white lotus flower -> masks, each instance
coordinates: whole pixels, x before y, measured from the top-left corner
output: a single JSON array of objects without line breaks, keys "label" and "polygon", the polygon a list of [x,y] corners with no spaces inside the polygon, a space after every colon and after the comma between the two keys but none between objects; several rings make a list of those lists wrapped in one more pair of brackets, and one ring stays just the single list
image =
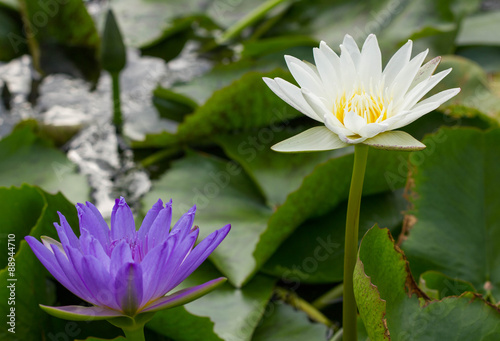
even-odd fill
[{"label": "white lotus flower", "polygon": [[423,144],[405,132],[395,130],[407,125],[435,109],[460,92],[460,88],[456,88],[443,91],[420,102],[418,101],[449,73],[450,69],[432,75],[440,61],[440,56],[421,66],[428,52],[428,49],[411,59],[412,41],[410,40],[396,52],[382,72],[381,53],[376,36],[372,34],[367,37],[361,51],[351,36],[346,35],[340,47],[341,51],[340,58],[323,40],[318,48],[313,49],[316,65],[299,60],[291,56],[285,56],[288,67],[300,88],[280,78],[263,78],[271,90],[287,103],[309,117],[323,123],[325,125],[312,128],[273,146],[271,149],[282,152],[317,151],[341,148],[351,144],[363,143],[377,148],[392,149],[419,150],[425,148]]}]

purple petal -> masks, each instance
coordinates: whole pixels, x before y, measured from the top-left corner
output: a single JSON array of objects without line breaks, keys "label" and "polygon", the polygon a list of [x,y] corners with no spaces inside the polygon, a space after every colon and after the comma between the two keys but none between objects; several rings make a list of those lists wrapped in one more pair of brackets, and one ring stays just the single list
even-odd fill
[{"label": "purple petal", "polygon": [[74,294],[79,297],[83,300],[92,303],[96,303],[91,292],[90,293],[88,289],[73,265],[66,255],[61,252],[57,247],[53,246],[52,247],[53,252],[58,263],[65,275],[68,279],[71,287],[66,286],[66,288]]},{"label": "purple petal", "polygon": [[181,240],[185,238],[189,233],[191,230],[195,216],[196,209],[196,205],[194,205],[191,209],[182,216],[176,223],[172,229],[172,232],[178,230],[179,230],[181,234],[180,237]]},{"label": "purple petal", "polygon": [[[139,240],[143,240],[148,233],[152,225],[159,213],[163,208],[163,203],[161,199],[159,199],[147,213],[145,218],[144,219],[138,232],[138,238]],[[170,200],[169,204],[171,205],[172,200]]]},{"label": "purple petal", "polygon": [[115,293],[117,302],[123,312],[128,315],[133,316],[137,311],[142,301],[143,291],[143,281],[141,264],[132,263],[128,263],[121,268],[117,273],[114,286],[115,288]]},{"label": "purple petal", "polygon": [[114,205],[111,217],[111,240],[118,240],[122,239],[133,240],[135,239],[136,233],[134,218],[132,213],[124,198],[120,197],[121,198],[115,200],[115,205]]},{"label": "purple petal", "polygon": [[173,294],[159,299],[148,306],[140,312],[152,312],[175,307],[186,304],[212,291],[220,285],[224,283],[227,279],[223,277],[215,279],[200,285],[186,289],[181,290]]},{"label": "purple petal", "polygon": [[80,274],[89,290],[93,295],[95,299],[100,306],[104,306],[115,309],[119,309],[119,307],[116,303],[113,285],[113,280],[112,278],[100,262],[94,256],[84,256],[82,260],[82,273]]},{"label": "purple petal", "polygon": [[35,238],[31,236],[26,236],[25,239],[38,259],[54,278],[67,288],[72,288],[71,284],[56,260],[55,256],[51,251]]},{"label": "purple petal", "polygon": [[110,233],[109,228],[107,224],[98,210],[90,202],[86,202],[86,206],[82,204],[77,204],[76,206],[78,214],[80,227],[80,233],[82,233],[82,229],[85,229],[99,241],[106,251],[110,243]]},{"label": "purple petal", "polygon": [[197,245],[193,250],[186,258],[179,269],[176,275],[176,280],[173,285],[166,290],[171,290],[181,283],[185,279],[204,262],[209,255],[213,252],[224,239],[227,235],[231,229],[231,225],[229,224],[222,228],[213,232],[206,238]]},{"label": "purple petal", "polygon": [[110,257],[106,253],[103,248],[100,242],[85,229],[82,229],[82,234],[80,238],[80,242],[82,253],[86,255],[91,255],[98,259],[104,266],[108,271],[110,266]]},{"label": "purple petal", "polygon": [[63,245],[63,246],[68,245],[74,248],[79,248],[79,241],[74,232],[67,221],[64,215],[63,215],[59,212],[57,212],[59,216],[61,225],[54,223],[54,225],[57,231],[59,238],[59,239]]},{"label": "purple petal", "polygon": [[119,312],[101,307],[97,306],[88,307],[80,306],[66,306],[54,307],[50,306],[40,305],[40,306],[44,311],[53,316],[63,319],[75,321],[86,321],[105,320],[116,317],[123,316]]},{"label": "purple petal", "polygon": [[167,267],[165,270],[162,280],[155,293],[156,297],[163,295],[176,286],[171,285],[176,282],[177,282],[178,274],[181,265],[191,251],[197,238],[198,234],[196,233],[191,233],[187,238],[182,241],[178,241],[177,246],[174,245],[174,249],[171,254],[168,261]]},{"label": "purple petal", "polygon": [[109,269],[112,278],[114,278],[119,270],[126,264],[133,262],[132,255],[129,244],[125,240],[121,240],[114,248],[111,253],[111,259]]},{"label": "purple petal", "polygon": [[145,304],[150,300],[157,297],[155,294],[159,285],[164,279],[168,266],[173,247],[174,239],[170,239],[157,246],[146,255],[141,263],[143,274],[143,299],[141,306]]},{"label": "purple petal", "polygon": [[147,250],[153,249],[154,247],[163,243],[169,235],[172,217],[172,201],[166,204],[164,209],[160,211],[158,215],[152,225],[147,236],[147,240],[148,244],[147,246]]}]

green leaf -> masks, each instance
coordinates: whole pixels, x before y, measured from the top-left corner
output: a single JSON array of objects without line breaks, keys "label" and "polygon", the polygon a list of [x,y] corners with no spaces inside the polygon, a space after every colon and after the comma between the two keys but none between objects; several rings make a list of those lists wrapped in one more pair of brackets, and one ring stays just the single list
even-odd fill
[{"label": "green leaf", "polygon": [[46,191],[53,192],[62,191],[71,201],[78,202],[83,202],[88,198],[89,190],[87,182],[84,176],[77,174],[77,169],[76,165],[69,161],[62,152],[52,147],[50,141],[40,138],[31,131],[29,127],[25,127],[20,129],[14,130],[11,134],[0,141],[0,160],[0,186],[18,186],[24,183],[28,183],[42,187]]},{"label": "green leaf", "polygon": [[[491,294],[499,300],[500,296],[500,267],[496,266],[500,261],[500,252],[497,244],[500,239],[500,200],[498,196],[500,165],[496,160],[500,152],[500,128],[484,132],[472,129],[456,129],[442,128],[439,143],[433,152],[427,154],[415,153],[409,158],[412,164],[411,173],[412,194],[410,198],[414,207],[409,213],[411,218],[405,228],[407,236],[403,244],[415,277],[429,270],[439,271],[448,276],[469,282],[481,293],[486,293],[485,286],[492,286]],[[433,134],[424,141],[433,139]]]},{"label": "green leaf", "polygon": [[292,341],[315,340],[326,340],[328,329],[325,325],[318,323],[312,323],[304,312],[297,310],[290,306],[280,301],[271,301],[266,309],[266,314],[253,335],[252,341]]},{"label": "green leaf", "polygon": [[[75,74],[74,65],[89,79],[97,80],[99,73],[99,65],[97,55],[99,44],[99,37],[92,19],[86,9],[82,0],[68,0],[63,3],[59,1],[42,1],[20,0],[20,6],[27,33],[27,40],[21,37],[15,42],[16,46],[28,44],[36,68],[45,73],[60,72],[71,72]],[[70,64],[70,68],[62,69],[63,66]],[[67,62],[68,55],[73,65]],[[73,52],[68,54],[68,49]]]},{"label": "green leaf", "polygon": [[354,275],[356,300],[358,304],[359,311],[371,341],[412,339],[421,340],[495,340],[500,330],[500,311],[495,307],[487,303],[478,296],[468,292],[458,297],[447,297],[440,301],[433,301],[426,297],[416,285],[409,271],[408,264],[404,255],[395,245],[389,231],[375,226],[367,232],[363,238],[359,251]]},{"label": "green leaf", "polygon": [[458,45],[500,45],[500,36],[491,33],[498,27],[498,23],[500,19],[500,11],[495,11],[493,12],[486,12],[471,16],[464,19],[455,43]]},{"label": "green leaf", "polygon": [[[145,327],[178,341],[209,341],[224,340],[231,341],[235,339],[242,340],[250,340],[254,330],[265,310],[267,303],[271,296],[275,281],[263,275],[258,275],[243,288],[237,289],[227,283],[211,293],[184,306],[157,312],[152,319]],[[220,276],[220,273],[208,262],[206,262],[178,287],[180,289],[201,284]]]},{"label": "green leaf", "polygon": [[[345,226],[347,205],[345,201],[334,210],[321,217],[308,220],[299,227],[275,252],[262,268],[262,272],[276,276],[287,282],[294,283],[326,283],[342,281],[343,277]],[[402,190],[391,192],[362,197],[359,229],[360,240],[366,231],[376,223],[389,229],[395,233],[403,221],[402,211],[406,209],[407,202],[402,196]]]},{"label": "green leaf", "polygon": [[[15,334],[16,340],[31,341],[37,341],[46,331],[50,316],[40,309],[39,304],[53,304],[53,287],[48,286],[46,280],[48,273],[23,238],[28,234],[37,238],[42,235],[57,238],[56,230],[53,226],[53,222],[59,221],[57,210],[65,215],[72,226],[78,226],[75,207],[61,194],[51,195],[35,187],[25,185],[20,188],[0,188],[0,213],[3,217],[1,245],[3,250],[1,262],[0,281],[5,284],[0,289],[0,296],[4,298],[0,302],[2,312],[10,312],[9,308],[15,308]],[[10,233],[15,234],[15,275],[11,277],[7,265],[7,237]],[[7,286],[8,279],[15,279],[15,305],[9,305],[7,298],[11,292]],[[0,339],[7,339],[12,340],[12,335],[7,329],[11,327],[4,322],[0,327]]]}]

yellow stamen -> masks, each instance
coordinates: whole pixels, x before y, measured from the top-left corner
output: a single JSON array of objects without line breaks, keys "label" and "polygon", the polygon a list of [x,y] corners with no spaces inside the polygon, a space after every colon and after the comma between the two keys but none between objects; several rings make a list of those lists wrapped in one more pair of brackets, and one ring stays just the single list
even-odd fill
[{"label": "yellow stamen", "polygon": [[387,118],[387,109],[390,103],[390,101],[385,100],[381,93],[376,95],[373,91],[367,92],[363,89],[359,89],[349,94],[344,93],[335,100],[333,107],[333,113],[343,125],[344,122],[345,113],[354,111],[358,115],[364,118],[369,123],[381,122]]}]

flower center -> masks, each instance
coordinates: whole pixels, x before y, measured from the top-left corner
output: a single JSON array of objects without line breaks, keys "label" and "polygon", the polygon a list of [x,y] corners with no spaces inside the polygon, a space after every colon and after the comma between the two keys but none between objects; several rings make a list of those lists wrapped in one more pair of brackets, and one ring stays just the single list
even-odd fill
[{"label": "flower center", "polygon": [[364,118],[368,124],[371,123],[380,122],[387,119],[388,106],[382,95],[383,94],[377,94],[373,92],[367,92],[363,89],[359,89],[349,94],[344,93],[335,100],[333,107],[333,113],[343,125],[346,112],[354,112],[359,116]]}]

